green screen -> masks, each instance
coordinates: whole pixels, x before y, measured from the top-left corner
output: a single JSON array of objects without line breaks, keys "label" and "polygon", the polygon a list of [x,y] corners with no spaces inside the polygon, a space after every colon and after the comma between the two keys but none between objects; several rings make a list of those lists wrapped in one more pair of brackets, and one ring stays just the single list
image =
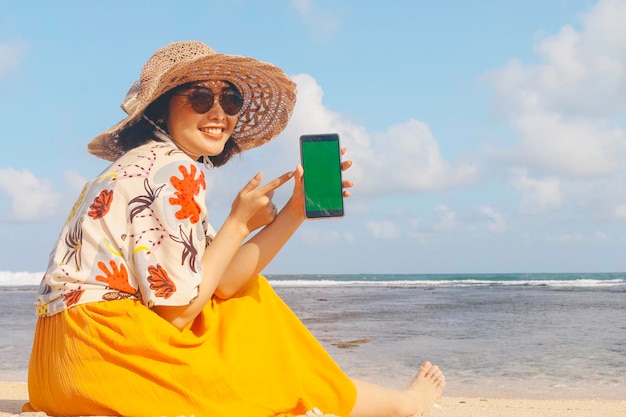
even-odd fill
[{"label": "green screen", "polygon": [[308,140],[304,139],[302,143],[302,160],[304,171],[304,183],[306,198],[306,209],[308,217],[322,217],[343,215],[343,203],[341,179],[340,158],[338,138],[335,134],[329,137],[321,136],[313,136]]}]

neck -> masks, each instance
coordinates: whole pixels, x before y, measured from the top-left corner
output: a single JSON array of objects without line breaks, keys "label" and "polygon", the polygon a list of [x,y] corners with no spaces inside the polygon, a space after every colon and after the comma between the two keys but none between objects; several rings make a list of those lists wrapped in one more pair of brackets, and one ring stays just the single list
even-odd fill
[{"label": "neck", "polygon": [[212,162],[209,157],[210,156],[204,155],[196,154],[186,149],[182,146],[170,135],[162,128],[159,126],[144,114],[142,117],[152,125],[156,128],[155,135],[160,139],[166,141],[170,141],[180,149],[186,154],[191,157],[197,161],[201,158],[205,168],[210,169],[214,167]]},{"label": "neck", "polygon": [[[198,158],[202,157],[204,155],[196,154],[185,148],[181,145],[170,135],[163,128],[158,125],[144,114],[143,113],[142,117],[157,129],[157,136],[161,139],[166,139],[172,142],[180,149],[187,154],[193,157]],[[165,136],[165,138],[162,137]]]}]

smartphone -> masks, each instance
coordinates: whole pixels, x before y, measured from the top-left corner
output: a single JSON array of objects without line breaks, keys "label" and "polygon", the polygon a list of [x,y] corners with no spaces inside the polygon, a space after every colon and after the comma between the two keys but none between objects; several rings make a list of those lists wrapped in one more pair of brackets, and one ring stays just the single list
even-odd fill
[{"label": "smartphone", "polygon": [[301,160],[304,171],[305,216],[309,219],[314,219],[340,217],[344,215],[343,191],[342,182],[341,159],[339,139],[339,134],[324,134],[302,135],[300,141]]}]

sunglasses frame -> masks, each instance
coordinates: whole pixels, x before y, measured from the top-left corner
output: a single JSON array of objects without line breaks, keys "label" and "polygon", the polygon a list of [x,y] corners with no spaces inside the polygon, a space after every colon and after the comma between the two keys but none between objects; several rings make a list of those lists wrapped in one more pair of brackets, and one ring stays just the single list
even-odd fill
[{"label": "sunglasses frame", "polygon": [[[194,111],[199,114],[204,114],[210,111],[215,104],[215,94],[208,87],[200,86],[191,87],[192,92],[187,94],[172,94],[175,96],[183,96],[188,97],[189,102]],[[217,94],[219,96],[218,100],[222,109],[227,115],[232,116],[239,114],[243,108],[244,100],[240,92],[234,87],[230,86],[230,88]],[[223,101],[224,97],[238,97],[240,100],[240,105],[234,102],[225,104]],[[236,105],[237,109],[233,112],[227,111],[232,105]],[[210,97],[210,99],[202,100],[206,97]]]}]

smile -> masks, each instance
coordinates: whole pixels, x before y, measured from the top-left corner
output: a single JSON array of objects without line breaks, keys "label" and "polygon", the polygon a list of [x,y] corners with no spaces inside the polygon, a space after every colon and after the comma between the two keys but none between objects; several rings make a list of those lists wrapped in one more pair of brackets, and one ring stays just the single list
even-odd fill
[{"label": "smile", "polygon": [[221,128],[213,127],[209,127],[207,128],[200,128],[199,130],[204,133],[206,133],[212,135],[218,135],[223,133],[225,129]]}]

